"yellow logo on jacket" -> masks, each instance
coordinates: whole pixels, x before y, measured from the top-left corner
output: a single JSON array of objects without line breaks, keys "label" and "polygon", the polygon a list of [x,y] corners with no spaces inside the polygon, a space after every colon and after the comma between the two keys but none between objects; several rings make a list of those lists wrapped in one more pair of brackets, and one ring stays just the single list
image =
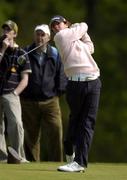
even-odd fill
[{"label": "yellow logo on jacket", "polygon": [[11,72],[15,73],[16,72],[16,68],[14,67],[12,67],[11,70]]}]

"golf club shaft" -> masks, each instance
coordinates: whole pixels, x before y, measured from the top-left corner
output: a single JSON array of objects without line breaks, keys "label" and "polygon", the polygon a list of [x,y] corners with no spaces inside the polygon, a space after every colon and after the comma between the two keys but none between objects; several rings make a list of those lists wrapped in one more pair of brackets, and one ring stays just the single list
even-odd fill
[{"label": "golf club shaft", "polygon": [[42,46],[42,44],[38,46],[37,46],[29,51],[23,54],[22,56],[28,55],[28,54]]}]

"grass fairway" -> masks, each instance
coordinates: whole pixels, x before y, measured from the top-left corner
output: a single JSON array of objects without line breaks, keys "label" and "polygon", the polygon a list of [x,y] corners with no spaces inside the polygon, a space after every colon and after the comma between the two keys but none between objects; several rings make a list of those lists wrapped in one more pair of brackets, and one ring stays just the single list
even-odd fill
[{"label": "grass fairway", "polygon": [[56,171],[57,167],[62,164],[61,163],[44,162],[40,163],[36,163],[22,164],[13,165],[2,163],[4,164],[0,164],[0,180],[126,180],[127,178],[127,164],[123,164],[117,163],[119,164],[107,163],[89,163],[89,166],[84,173],[68,173],[60,172]]}]

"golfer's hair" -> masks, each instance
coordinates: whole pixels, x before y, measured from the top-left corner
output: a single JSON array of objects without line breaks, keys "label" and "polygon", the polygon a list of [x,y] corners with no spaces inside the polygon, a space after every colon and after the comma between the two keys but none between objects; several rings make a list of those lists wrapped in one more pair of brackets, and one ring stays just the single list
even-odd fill
[{"label": "golfer's hair", "polygon": [[72,23],[70,21],[67,20],[63,22],[69,26],[67,27],[70,27]]}]

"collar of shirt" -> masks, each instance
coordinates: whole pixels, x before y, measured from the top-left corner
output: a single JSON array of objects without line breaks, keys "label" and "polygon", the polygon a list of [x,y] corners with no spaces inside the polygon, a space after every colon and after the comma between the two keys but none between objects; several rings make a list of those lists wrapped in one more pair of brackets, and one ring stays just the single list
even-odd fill
[{"label": "collar of shirt", "polygon": [[36,55],[38,60],[39,65],[41,66],[44,62],[44,61],[46,54],[44,51],[41,51],[40,53],[36,51]]}]

